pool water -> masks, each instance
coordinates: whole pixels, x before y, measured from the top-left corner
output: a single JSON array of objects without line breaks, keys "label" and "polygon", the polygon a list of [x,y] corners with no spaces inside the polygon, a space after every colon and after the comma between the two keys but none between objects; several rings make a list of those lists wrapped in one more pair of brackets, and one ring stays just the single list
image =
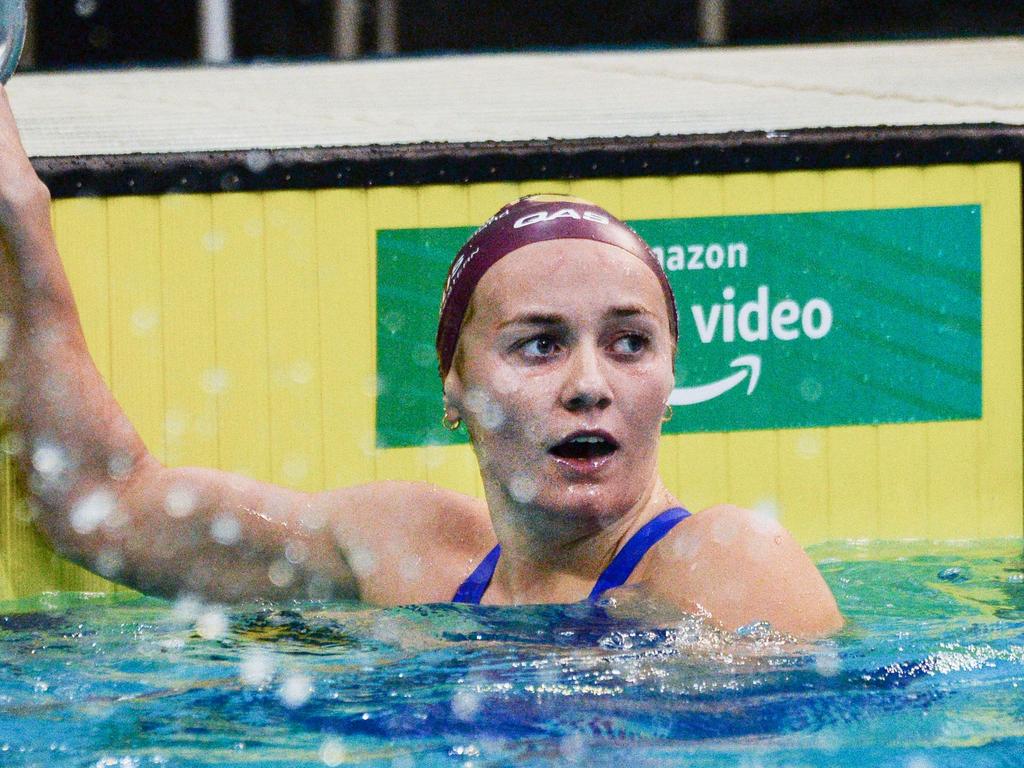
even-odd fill
[{"label": "pool water", "polygon": [[732,634],[717,631],[698,619],[624,618],[638,610],[627,593],[609,605],[494,608],[446,605],[377,610],[353,604],[215,607],[129,596],[54,594],[0,606],[0,766],[194,766],[241,765],[547,766],[551,765],[644,766],[974,766],[1021,765],[1024,753],[1024,566],[1021,540],[951,545],[917,544],[830,545],[811,549],[849,622],[842,634],[824,642],[794,643],[757,624]]}]

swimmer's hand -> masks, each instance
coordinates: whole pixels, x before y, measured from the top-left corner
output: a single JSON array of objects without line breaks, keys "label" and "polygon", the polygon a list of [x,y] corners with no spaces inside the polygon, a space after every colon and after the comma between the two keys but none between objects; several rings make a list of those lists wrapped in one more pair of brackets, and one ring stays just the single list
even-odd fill
[{"label": "swimmer's hand", "polygon": [[679,526],[655,549],[643,575],[645,589],[664,603],[690,613],[701,614],[722,628],[732,631],[762,622],[769,624],[772,630],[795,637],[809,639],[830,635],[839,630],[844,622],[832,593],[812,561],[791,535],[774,519],[737,507],[722,505],[698,513],[684,526]]}]

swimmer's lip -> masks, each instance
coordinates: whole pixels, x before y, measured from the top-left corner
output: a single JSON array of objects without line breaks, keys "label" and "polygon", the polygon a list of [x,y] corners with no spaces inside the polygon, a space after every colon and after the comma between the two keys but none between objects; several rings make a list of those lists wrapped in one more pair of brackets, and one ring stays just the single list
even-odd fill
[{"label": "swimmer's lip", "polygon": [[[570,464],[577,468],[585,467],[596,468],[605,463],[615,454],[619,447],[617,440],[609,433],[603,430],[580,430],[570,434],[550,447],[548,452],[558,461]],[[576,457],[559,455],[556,450],[581,438],[596,438],[604,442],[609,449],[604,453],[587,457]]]}]

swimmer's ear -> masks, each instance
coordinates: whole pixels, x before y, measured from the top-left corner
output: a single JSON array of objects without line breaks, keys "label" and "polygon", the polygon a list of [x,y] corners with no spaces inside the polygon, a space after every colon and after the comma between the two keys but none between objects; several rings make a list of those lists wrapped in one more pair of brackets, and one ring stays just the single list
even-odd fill
[{"label": "swimmer's ear", "polygon": [[455,366],[452,366],[445,378],[443,384],[444,414],[445,419],[451,423],[456,423],[462,420],[462,413],[461,406],[463,399],[463,385]]}]

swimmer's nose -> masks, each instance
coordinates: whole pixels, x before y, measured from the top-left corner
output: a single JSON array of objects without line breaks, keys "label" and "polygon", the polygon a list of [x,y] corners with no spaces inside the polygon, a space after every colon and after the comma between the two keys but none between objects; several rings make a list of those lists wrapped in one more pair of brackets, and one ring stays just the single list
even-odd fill
[{"label": "swimmer's nose", "polygon": [[567,370],[567,377],[564,383],[562,400],[566,408],[572,411],[577,411],[595,408],[606,408],[611,402],[611,390],[597,349],[582,343],[573,350]]}]

